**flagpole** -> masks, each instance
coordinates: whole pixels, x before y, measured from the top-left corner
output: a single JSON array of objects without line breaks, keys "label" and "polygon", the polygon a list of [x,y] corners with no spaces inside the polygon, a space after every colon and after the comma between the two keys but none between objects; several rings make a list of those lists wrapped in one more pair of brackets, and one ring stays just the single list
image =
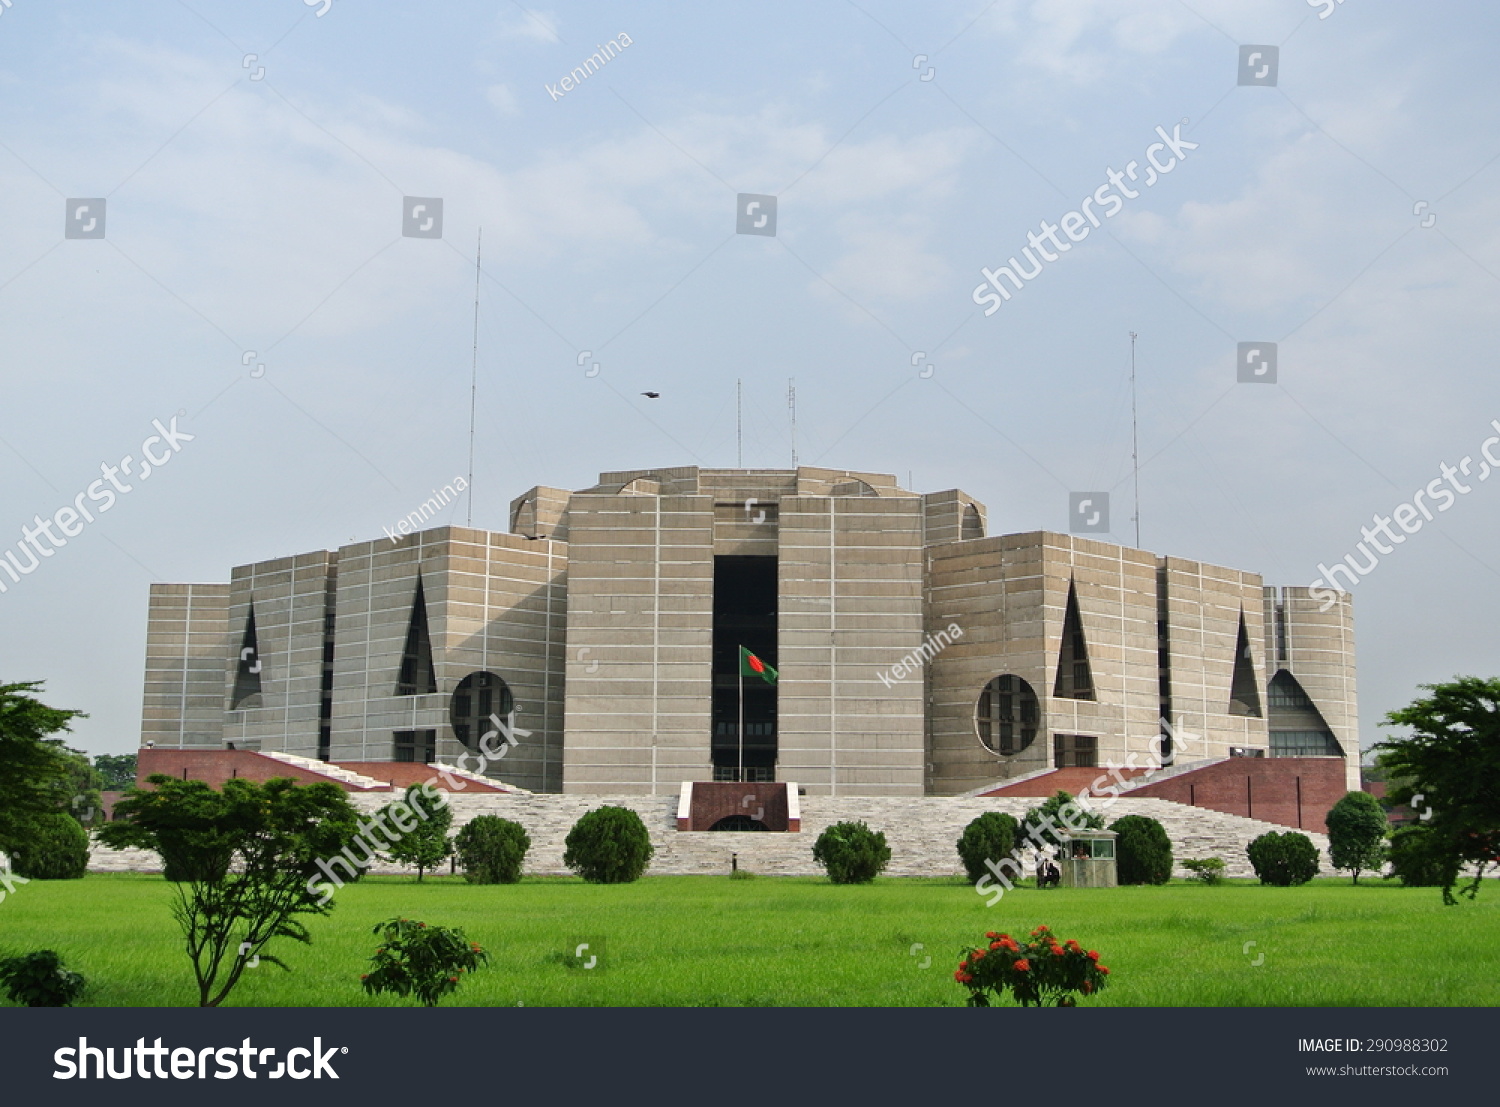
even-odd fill
[{"label": "flagpole", "polygon": [[743,689],[743,671],[744,663],[742,653],[738,669],[739,711],[738,736],[739,740],[738,755],[739,760],[738,775],[738,781],[744,784],[744,764],[743,760],[744,744],[744,712]]}]

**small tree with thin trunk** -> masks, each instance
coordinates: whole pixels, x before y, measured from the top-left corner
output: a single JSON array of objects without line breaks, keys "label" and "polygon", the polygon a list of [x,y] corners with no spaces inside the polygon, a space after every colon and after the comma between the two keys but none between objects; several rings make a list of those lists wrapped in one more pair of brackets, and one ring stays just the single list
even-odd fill
[{"label": "small tree with thin trunk", "polygon": [[436,868],[453,853],[453,844],[448,835],[453,818],[451,806],[447,802],[436,805],[413,803],[413,793],[422,794],[423,786],[419,784],[408,787],[400,804],[387,805],[375,821],[379,825],[388,814],[395,824],[395,808],[403,806],[412,811],[426,811],[426,816],[418,820],[414,828],[393,839],[385,854],[391,861],[418,867],[417,881],[421,883],[425,871]]},{"label": "small tree with thin trunk", "polygon": [[343,790],[328,782],[302,786],[289,779],[275,779],[259,784],[239,777],[225,782],[220,792],[203,782],[158,774],[148,778],[153,790],[136,790],[115,806],[116,818],[98,831],[101,841],[115,848],[147,848],[161,855],[167,868],[175,872],[173,912],[183,931],[202,1007],[218,1007],[237,984],[247,967],[265,961],[287,969],[281,961],[262,952],[278,936],[310,944],[310,935],[296,915],[329,913],[332,896],[319,892],[326,875],[318,863],[351,846],[359,832],[358,815]]},{"label": "small tree with thin trunk", "polygon": [[1361,871],[1376,871],[1383,865],[1386,854],[1387,819],[1384,811],[1374,797],[1364,791],[1350,791],[1331,808],[1326,817],[1330,858],[1334,868],[1352,872],[1352,882],[1356,884]]}]

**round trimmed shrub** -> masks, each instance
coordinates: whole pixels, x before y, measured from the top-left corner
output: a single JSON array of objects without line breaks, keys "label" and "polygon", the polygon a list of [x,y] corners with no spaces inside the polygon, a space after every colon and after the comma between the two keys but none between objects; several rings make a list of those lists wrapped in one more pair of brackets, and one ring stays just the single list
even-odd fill
[{"label": "round trimmed shrub", "polygon": [[1252,841],[1247,848],[1247,854],[1257,876],[1263,884],[1277,886],[1291,886],[1304,884],[1314,877],[1320,868],[1317,849],[1306,835],[1289,831],[1285,833],[1269,832]]},{"label": "round trimmed shrub", "polygon": [[833,883],[840,884],[868,883],[883,871],[890,861],[891,853],[883,832],[871,830],[864,822],[838,822],[825,829],[819,836],[813,847],[814,860],[824,867]]},{"label": "round trimmed shrub", "polygon": [[1429,828],[1418,824],[1395,829],[1390,841],[1388,857],[1392,871],[1384,878],[1398,878],[1404,887],[1442,887],[1450,885],[1456,877],[1456,868],[1452,860],[1441,850],[1434,849]]},{"label": "round trimmed shrub", "polygon": [[567,834],[564,863],[588,882],[605,884],[633,882],[644,873],[654,852],[647,829],[637,813],[627,807],[604,806],[584,814]]},{"label": "round trimmed shrub", "polygon": [[1385,859],[1388,827],[1386,813],[1374,796],[1362,791],[1349,791],[1329,811],[1325,818],[1330,846],[1330,858],[1333,868],[1352,872],[1352,882],[1356,884],[1361,871],[1379,871]]},{"label": "round trimmed shrub", "polygon": [[59,954],[52,950],[38,950],[24,955],[0,959],[0,983],[11,1001],[29,1007],[67,1007],[77,1001],[86,989],[86,982],[83,976],[68,969]]},{"label": "round trimmed shrub", "polygon": [[1173,857],[1170,839],[1160,821],[1145,816],[1127,815],[1115,821],[1109,828],[1116,832],[1117,878],[1120,885],[1165,884],[1170,878],[1173,867]]},{"label": "round trimmed shrub", "polygon": [[970,884],[975,883],[986,875],[985,860],[997,862],[1013,854],[1019,823],[1012,815],[994,811],[981,814],[968,824],[955,845]]},{"label": "round trimmed shrub", "polygon": [[28,879],[79,879],[85,875],[90,852],[89,834],[74,817],[62,812],[40,814],[31,819],[25,832],[16,843],[12,855],[12,867],[17,874]]},{"label": "round trimmed shrub", "polygon": [[530,845],[529,835],[521,824],[493,815],[479,815],[461,828],[455,838],[457,856],[468,882],[479,884],[512,884],[521,881],[523,862]]}]

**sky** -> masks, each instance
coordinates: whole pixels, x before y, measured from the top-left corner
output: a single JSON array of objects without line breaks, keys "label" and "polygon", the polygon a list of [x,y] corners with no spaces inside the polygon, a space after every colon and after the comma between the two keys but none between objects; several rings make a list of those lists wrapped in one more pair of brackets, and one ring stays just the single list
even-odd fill
[{"label": "sky", "polygon": [[[508,501],[536,484],[583,489],[605,469],[802,464],[891,473],[918,492],[959,487],[987,504],[990,534],[1073,528],[1076,493],[1110,494],[1108,540],[1136,545],[1131,425],[1133,331],[1142,548],[1261,573],[1268,584],[1307,586],[1366,539],[1361,531],[1411,504],[1354,592],[1363,744],[1426,683],[1498,670],[1500,490],[1481,454],[1500,421],[1500,94],[1493,58],[1500,8],[1480,0],[973,0],[523,5],[379,0],[0,0],[0,551],[46,550],[19,582],[0,572],[0,681],[43,680],[46,702],[87,712],[69,741],[96,754],[137,748],[149,584],[227,581],[231,566],[375,538],[468,468],[477,243],[481,236],[474,485],[436,520],[506,530]],[[1014,285],[999,269],[1013,258],[1033,276]],[[608,62],[563,82],[598,51]],[[786,400],[795,380],[795,444]]]}]

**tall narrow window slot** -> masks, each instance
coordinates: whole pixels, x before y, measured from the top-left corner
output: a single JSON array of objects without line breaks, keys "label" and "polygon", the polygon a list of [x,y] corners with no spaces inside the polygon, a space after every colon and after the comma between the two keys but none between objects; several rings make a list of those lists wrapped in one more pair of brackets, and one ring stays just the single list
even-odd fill
[{"label": "tall narrow window slot", "polygon": [[715,780],[774,781],[777,756],[777,687],[758,677],[740,677],[740,648],[747,649],[766,666],[777,669],[777,617],[778,561],[774,556],[723,556],[714,558],[712,731],[711,750]]},{"label": "tall narrow window slot", "polygon": [[253,602],[248,613],[240,649],[238,665],[231,701],[230,710],[236,710],[246,707],[262,707],[260,697],[262,689],[261,677],[263,666],[258,644]]},{"label": "tall narrow window slot", "polygon": [[1228,714],[1258,718],[1262,716],[1261,702],[1244,614],[1242,609],[1240,617]]},{"label": "tall narrow window slot", "polygon": [[1054,690],[1054,697],[1093,700],[1095,696],[1087,647],[1076,594],[1076,584],[1070,581]]},{"label": "tall narrow window slot", "polygon": [[432,654],[423,581],[418,576],[406,641],[401,662],[396,695],[403,696],[434,693],[438,691]]}]

